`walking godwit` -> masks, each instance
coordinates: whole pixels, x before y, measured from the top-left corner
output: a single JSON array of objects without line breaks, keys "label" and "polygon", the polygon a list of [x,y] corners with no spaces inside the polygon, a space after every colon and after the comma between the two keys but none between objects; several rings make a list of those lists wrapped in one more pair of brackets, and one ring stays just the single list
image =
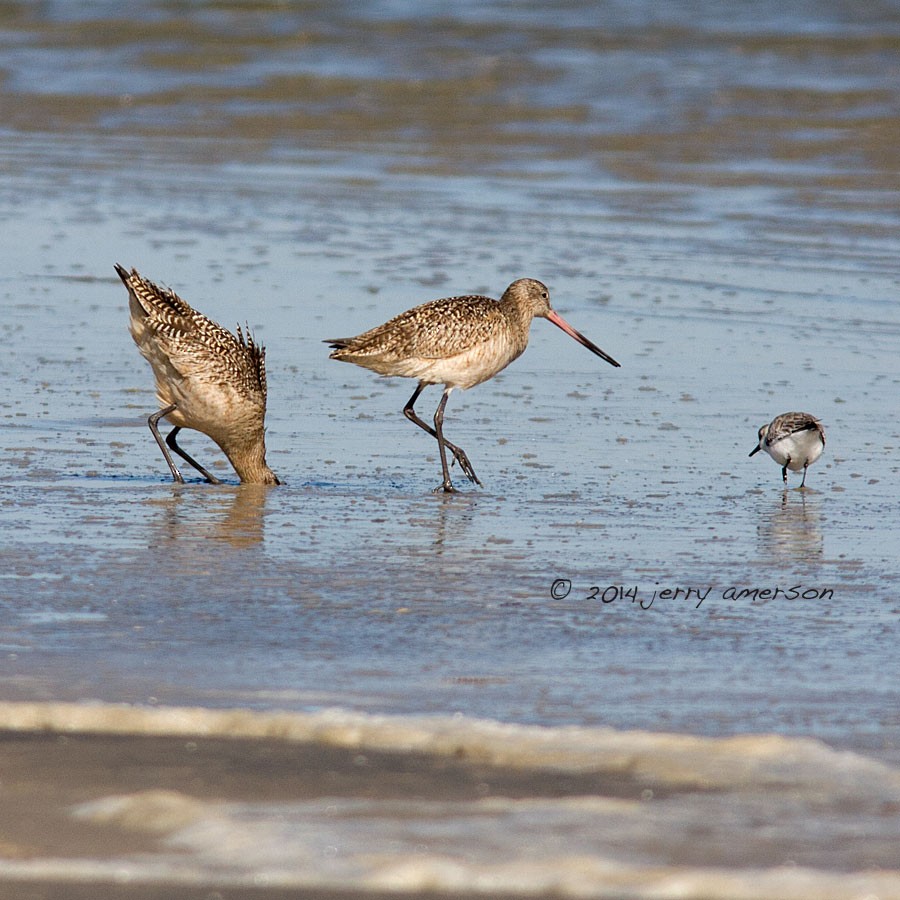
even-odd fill
[{"label": "walking godwit", "polygon": [[[267,389],[264,348],[238,326],[237,337],[194,309],[170,290],[162,289],[132,269],[130,273],[117,263],[114,268],[129,291],[130,332],[142,355],[150,364],[155,378],[157,399],[162,407],[148,418],[149,427],[167,462],[175,482],[185,482],[168,449],[170,448],[214,485],[221,482],[176,444],[176,437],[181,428],[192,428],[209,436],[223,450],[243,483],[281,484],[266,462],[264,418],[266,407]],[[165,416],[175,426],[163,442],[157,423]]]},{"label": "walking godwit", "polygon": [[[534,317],[546,318],[595,354],[617,368],[620,364],[567,323],[551,306],[548,288],[536,279],[524,278],[511,283],[499,301],[485,296],[459,296],[435,300],[410,309],[384,324],[354,337],[324,341],[332,347],[331,359],[353,363],[385,376],[401,376],[418,379],[418,385],[404,408],[404,414],[411,421],[437,439],[444,483],[437,489],[452,493],[455,489],[450,479],[446,453],[448,448],[464,474],[475,484],[481,484],[465,452],[443,436],[444,409],[451,391],[456,388],[465,390],[490,379],[523,353],[527,345],[531,322]],[[433,429],[414,412],[414,405],[425,386],[443,383],[444,391],[434,416]]]},{"label": "walking godwit", "polygon": [[804,488],[807,468],[821,456],[825,445],[825,431],[820,421],[809,413],[791,412],[777,416],[771,423],[761,426],[758,433],[758,445],[749,452],[750,457],[760,450],[766,451],[782,468],[783,482],[787,485],[787,470],[798,471],[803,470],[803,479],[799,487]]}]

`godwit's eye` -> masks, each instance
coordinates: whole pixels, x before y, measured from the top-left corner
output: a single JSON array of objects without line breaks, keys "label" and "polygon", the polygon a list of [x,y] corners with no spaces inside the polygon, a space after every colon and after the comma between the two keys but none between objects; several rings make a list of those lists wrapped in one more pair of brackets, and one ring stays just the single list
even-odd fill
[{"label": "godwit's eye", "polygon": [[545,300],[549,300],[549,294],[546,290],[541,292],[541,298]]}]

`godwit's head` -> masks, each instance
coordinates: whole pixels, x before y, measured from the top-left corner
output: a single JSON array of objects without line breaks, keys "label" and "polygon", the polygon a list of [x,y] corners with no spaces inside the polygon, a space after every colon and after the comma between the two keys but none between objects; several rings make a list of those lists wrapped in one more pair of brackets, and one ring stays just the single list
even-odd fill
[{"label": "godwit's head", "polygon": [[501,301],[513,302],[517,306],[535,317],[546,318],[588,349],[615,367],[620,367],[619,363],[570,325],[551,307],[549,290],[543,283],[535,279],[523,278],[512,283],[506,290]]},{"label": "godwit's head", "polygon": [[549,290],[543,283],[535,279],[523,278],[515,281],[508,286],[501,300],[512,303],[533,317],[547,318],[551,310]]}]

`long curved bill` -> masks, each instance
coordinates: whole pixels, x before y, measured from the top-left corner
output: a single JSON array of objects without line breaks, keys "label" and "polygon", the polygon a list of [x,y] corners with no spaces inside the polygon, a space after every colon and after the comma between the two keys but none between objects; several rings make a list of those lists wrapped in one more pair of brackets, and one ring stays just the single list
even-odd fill
[{"label": "long curved bill", "polygon": [[546,318],[574,339],[591,351],[613,366],[620,367],[620,363],[607,354],[582,334],[570,325],[557,313],[551,309],[547,314]]}]

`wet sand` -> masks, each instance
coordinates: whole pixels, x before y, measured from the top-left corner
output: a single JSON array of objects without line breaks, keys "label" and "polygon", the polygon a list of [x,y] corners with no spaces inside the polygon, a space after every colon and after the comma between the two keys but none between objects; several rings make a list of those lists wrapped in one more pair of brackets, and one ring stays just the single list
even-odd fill
[{"label": "wet sand", "polygon": [[[900,892],[894,865],[896,809],[900,808],[900,771],[811,742],[780,739],[768,735],[712,740],[685,736],[593,729],[541,729],[449,718],[370,717],[339,712],[304,715],[71,704],[3,704],[0,743],[5,799],[0,826],[3,886],[28,881],[37,892],[62,879],[104,891],[107,882],[141,884],[135,896],[153,896],[154,884],[232,889],[245,884],[300,891],[401,891],[407,896],[427,896],[437,887],[453,896],[516,896],[523,887],[528,896],[665,897],[678,884],[722,896],[842,897],[851,889],[890,898]],[[489,845],[459,853],[458,843],[467,827]],[[820,820],[816,834],[796,830],[812,812]],[[604,850],[599,857],[585,853],[587,834]],[[744,819],[767,825],[756,834],[745,831]]]},{"label": "wet sand", "polygon": [[[152,898],[173,896],[209,898],[213,885],[198,886],[187,883],[138,884],[80,873],[77,861],[88,858],[98,865],[160,850],[158,837],[179,824],[178,809],[160,808],[158,821],[144,808],[139,821],[116,821],[107,825],[72,815],[73,807],[114,794],[148,792],[148,807],[152,807],[151,792],[176,792],[186,799],[252,803],[284,803],[318,797],[362,796],[370,800],[405,797],[463,801],[483,798],[489,782],[491,791],[514,796],[559,796],[588,793],[598,788],[597,777],[541,773],[525,779],[486,767],[412,753],[392,754],[369,750],[361,761],[359,750],[258,740],[185,738],[13,733],[0,734],[0,755],[3,771],[3,801],[0,816],[0,847],[5,860],[54,859],[62,873],[71,859],[75,878],[2,879],[0,896],[21,898],[104,897]],[[379,900],[391,898],[472,897],[472,892],[340,890],[319,884],[308,888],[215,884],[216,897],[321,897],[327,900],[364,896]],[[625,779],[615,787],[624,795],[639,795],[641,788]],[[502,891],[496,896],[517,897],[517,893]]]},{"label": "wet sand", "polygon": [[[74,736],[7,733],[0,736],[0,757],[3,769],[3,801],[0,814],[0,855],[7,860],[57,860],[58,877],[36,875],[27,879],[4,876],[0,882],[0,896],[22,900],[44,900],[112,897],[151,900],[158,898],[251,898],[311,897],[335,900],[364,897],[374,900],[421,900],[478,896],[468,891],[380,891],[369,888],[338,889],[319,884],[308,887],[267,885],[215,883],[191,884],[183,880],[130,883],[128,878],[80,871],[78,860],[89,859],[100,868],[111,861],[161,850],[155,832],[177,825],[177,815],[165,815],[158,824],[146,815],[140,824],[116,822],[106,825],[72,816],[72,807],[116,793],[171,791],[198,799],[251,802],[284,802],[311,797],[361,794],[367,797],[431,797],[473,799],[482,796],[486,769],[432,760],[418,755],[368,753],[363,777],[357,751],[318,745],[302,746],[280,742],[224,739],[142,738],[83,734]],[[593,778],[558,778],[556,790],[584,790]],[[552,790],[545,775],[517,789]],[[539,895],[500,891],[493,895],[512,898]],[[65,859],[74,863],[67,874]]]},{"label": "wet sand", "polygon": [[[115,897],[124,900],[169,900],[175,895],[186,900],[208,900],[212,897],[224,900],[280,900],[290,898],[325,900],[415,900],[468,900],[476,895],[454,891],[415,892],[349,891],[316,887],[311,889],[293,888],[282,890],[275,888],[258,888],[251,885],[242,885],[238,887],[217,886],[213,889],[208,885],[201,887],[180,884],[136,885],[96,881],[84,885],[64,880],[57,882],[46,881],[41,883],[9,881],[0,886],[0,897],[22,900],[92,900],[98,898]],[[543,894],[503,892],[492,894],[505,900],[518,900],[518,898],[553,897],[553,894]]]}]

